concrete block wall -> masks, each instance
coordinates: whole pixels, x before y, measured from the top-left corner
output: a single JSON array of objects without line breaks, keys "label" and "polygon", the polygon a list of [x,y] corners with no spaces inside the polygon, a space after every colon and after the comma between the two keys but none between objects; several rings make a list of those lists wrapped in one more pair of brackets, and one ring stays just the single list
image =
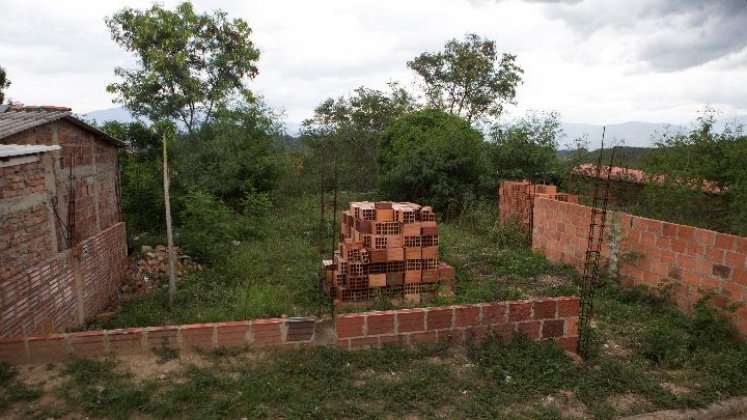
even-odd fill
[{"label": "concrete block wall", "polygon": [[[625,285],[646,285],[655,293],[659,290],[668,289],[672,299],[683,311],[687,311],[706,293],[711,294],[710,304],[722,308],[730,304],[743,304],[730,314],[735,326],[743,338],[747,339],[747,287],[747,238],[616,212],[609,212],[607,226],[615,224],[619,230],[619,238],[614,238],[618,260],[626,255],[630,258],[620,264],[621,283]],[[544,254],[550,261],[571,264],[582,270],[591,214],[591,207],[540,197],[534,199],[532,243],[533,250]],[[602,254],[605,261],[609,259],[611,240],[608,228]]]},{"label": "concrete block wall", "polygon": [[286,346],[295,347],[311,344],[314,339],[315,322],[313,318],[283,318],[197,324],[77,332],[66,334],[55,334],[44,336],[21,337],[0,339],[0,361],[16,364],[57,362],[72,357],[98,357],[147,354],[164,347],[186,351],[201,350],[210,351],[221,348],[235,349],[258,348],[270,346]]},{"label": "concrete block wall", "polygon": [[579,297],[554,297],[519,301],[421,308],[344,314],[337,317],[335,323],[337,338],[337,347],[348,349],[379,347],[387,343],[399,343],[411,345],[423,342],[432,342],[449,339],[463,342],[472,339],[480,341],[490,332],[507,339],[516,334],[522,333],[533,339],[554,339],[565,349],[575,353],[578,335]]}]

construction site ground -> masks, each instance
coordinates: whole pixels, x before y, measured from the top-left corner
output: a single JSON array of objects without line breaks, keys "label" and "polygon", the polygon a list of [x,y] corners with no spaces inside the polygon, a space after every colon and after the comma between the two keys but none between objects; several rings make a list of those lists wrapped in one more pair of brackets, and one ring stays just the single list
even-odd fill
[{"label": "construction site ground", "polygon": [[606,285],[597,296],[595,354],[586,361],[574,361],[551,342],[535,342],[521,338],[506,343],[494,338],[482,344],[461,345],[446,343],[411,349],[398,346],[355,351],[318,347],[296,350],[280,350],[181,354],[167,349],[159,349],[149,356],[73,361],[46,365],[4,366],[0,376],[0,409],[6,418],[151,418],[158,417],[240,418],[244,417],[299,418],[613,418],[669,410],[642,418],[687,418],[678,409],[699,409],[715,402],[728,401],[715,406],[711,417],[700,409],[698,418],[737,418],[746,412],[744,402],[733,398],[747,394],[747,349],[715,334],[706,341],[692,332],[692,321],[658,302]]},{"label": "construction site ground", "polygon": [[[691,317],[638,289],[621,289],[606,278],[594,299],[592,354],[586,361],[574,361],[551,342],[534,342],[522,338],[506,343],[493,338],[482,344],[447,344],[411,349],[399,347],[353,351],[322,347],[292,350],[179,354],[171,349],[157,349],[152,355],[111,360],[77,360],[49,365],[0,366],[0,416],[11,418],[150,418],[154,417],[225,418],[259,417],[284,418],[611,418],[678,409],[698,409],[727,400],[713,411],[723,418],[739,418],[745,407],[736,397],[747,396],[747,347],[730,339],[728,328],[708,308],[699,308]],[[105,326],[136,326],[277,316],[330,314],[331,308],[321,297],[315,277],[318,264],[317,215],[311,213],[313,196],[273,215],[266,223],[278,232],[238,246],[238,258],[229,259],[225,267],[204,269],[196,278],[182,281],[178,310],[165,311],[160,291],[128,301]],[[550,264],[541,256],[531,253],[518,229],[495,227],[495,207],[484,204],[464,213],[459,219],[440,223],[442,234],[441,257],[457,270],[456,295],[438,298],[430,304],[495,301],[545,295],[577,294],[578,275],[574,269]],[[649,418],[688,418],[680,412],[668,411]]]}]

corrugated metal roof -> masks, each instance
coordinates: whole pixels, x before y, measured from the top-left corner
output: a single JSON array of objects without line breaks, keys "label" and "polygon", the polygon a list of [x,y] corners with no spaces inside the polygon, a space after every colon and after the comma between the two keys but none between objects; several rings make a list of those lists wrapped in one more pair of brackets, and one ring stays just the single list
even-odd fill
[{"label": "corrugated metal roof", "polygon": [[11,144],[7,145],[0,145],[0,158],[6,158],[41,153],[60,149],[60,145],[22,145]]},{"label": "corrugated metal roof", "polygon": [[124,146],[123,142],[77,118],[73,114],[70,108],[45,106],[40,107],[26,106],[10,106],[3,111],[0,110],[0,139],[57,120],[64,119],[98,135],[99,138],[115,146],[120,147]]}]

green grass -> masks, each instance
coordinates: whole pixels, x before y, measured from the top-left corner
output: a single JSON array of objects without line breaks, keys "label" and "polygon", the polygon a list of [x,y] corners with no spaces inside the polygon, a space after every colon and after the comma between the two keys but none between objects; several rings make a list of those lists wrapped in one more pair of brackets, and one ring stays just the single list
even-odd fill
[{"label": "green grass", "polygon": [[[492,337],[480,344],[454,345],[447,343],[413,348],[395,346],[351,352],[326,347],[263,353],[224,352],[170,361],[170,369],[139,369],[140,378],[128,371],[129,362],[82,360],[69,361],[57,374],[62,380],[51,392],[59,397],[55,402],[35,407],[33,413],[111,418],[143,417],[186,418],[397,418],[411,416],[431,418],[610,418],[664,409],[701,407],[713,401],[747,394],[747,348],[723,336],[709,343],[708,351],[673,342],[691,355],[687,363],[673,369],[649,358],[644,350],[649,344],[643,335],[633,335],[624,355],[607,349],[604,344],[627,337],[628,328],[644,330],[666,326],[672,333],[691,337],[694,324],[704,325],[694,317],[676,316],[658,302],[640,299],[608,285],[598,295],[597,353],[585,362],[574,363],[553,342],[533,342],[521,336],[507,342]],[[639,313],[631,323],[627,322],[632,313]]]},{"label": "green grass", "polygon": [[[88,328],[114,328],[159,325],[167,323],[191,323],[287,316],[318,315],[331,312],[330,300],[322,294],[317,278],[320,265],[318,195],[286,198],[257,223],[257,235],[243,242],[221,260],[206,267],[204,271],[187,277],[179,284],[174,307],[168,310],[166,286],[122,304],[119,316],[103,323],[92,323]],[[528,252],[522,233],[514,225],[499,229],[495,224],[497,210],[493,203],[475,202],[458,219],[441,222],[441,258],[455,267],[457,274],[456,295],[452,297],[438,297],[427,304],[438,305],[519,299],[544,295],[557,296],[577,293],[576,283],[578,276],[573,269],[550,264],[541,256]],[[339,208],[344,209],[351,200],[374,198],[342,194]],[[332,212],[328,202],[327,222],[323,237],[331,238]],[[322,242],[325,258],[330,258],[331,240]],[[384,301],[373,305],[371,309],[387,309],[393,307]]]},{"label": "green grass", "polygon": [[[580,417],[608,418],[662,409],[701,407],[713,401],[747,393],[747,347],[730,340],[729,329],[707,308],[700,309],[690,318],[660,300],[653,299],[635,290],[621,290],[608,284],[598,291],[596,302],[594,356],[576,365],[552,342],[533,342],[520,337],[507,343],[497,339],[465,347],[442,345],[410,349],[398,347],[350,352],[328,348],[282,352],[249,364],[239,354],[208,357],[203,365],[187,364],[183,372],[155,386],[149,379],[137,384],[126,374],[114,373],[110,362],[100,362],[97,369],[76,361],[65,370],[70,379],[68,389],[84,389],[67,397],[88,414],[115,417],[120,411],[166,417],[196,416],[209,418],[251,416],[256,417],[336,417],[387,418],[407,416],[489,418],[560,418],[573,406]],[[121,382],[114,395],[86,392],[91,386]],[[149,397],[135,391],[142,388],[151,393]],[[631,401],[621,407],[619,399]],[[665,348],[663,357],[655,350]],[[682,390],[673,393],[672,384]]]},{"label": "green grass", "polygon": [[[168,310],[166,287],[144,296],[140,296],[123,304],[121,314],[112,320],[89,328],[111,328],[156,325],[167,323],[194,323],[284,316],[315,315],[331,311],[328,300],[322,295],[317,278],[321,261],[319,250],[318,196],[309,196],[300,198],[286,199],[260,220],[256,237],[244,241],[220,261],[208,266],[201,272],[188,276],[179,284],[174,309]],[[324,241],[325,251],[329,256],[330,241]],[[344,197],[340,202],[346,205],[350,198]],[[327,217],[331,222],[331,209]],[[331,230],[324,236],[331,237]]]},{"label": "green grass", "polygon": [[4,362],[0,362],[0,412],[6,409],[10,406],[16,403],[32,401],[39,397],[41,393],[40,390],[29,386],[17,379],[17,372],[16,368]]}]

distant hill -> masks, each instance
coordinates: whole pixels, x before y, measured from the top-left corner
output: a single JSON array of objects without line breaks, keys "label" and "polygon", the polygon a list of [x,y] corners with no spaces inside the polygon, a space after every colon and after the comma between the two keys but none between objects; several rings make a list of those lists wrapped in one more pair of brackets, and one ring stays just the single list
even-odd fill
[{"label": "distant hill", "polygon": [[[605,148],[612,145],[622,145],[636,147],[649,147],[653,145],[652,138],[664,132],[682,132],[687,129],[683,126],[664,123],[634,122],[627,122],[618,124],[610,124],[606,125],[605,139]],[[566,135],[564,142],[568,144],[574,139],[583,137],[585,134],[589,142],[588,148],[595,149],[599,148],[601,144],[602,132],[603,126],[581,123],[562,123],[562,127]]]},{"label": "distant hill", "polygon": [[[107,121],[116,121],[124,123],[128,123],[136,120],[127,110],[122,107],[113,108],[91,111],[81,115],[81,116],[87,120],[94,120],[100,124]],[[291,136],[297,136],[301,127],[301,123],[289,122],[285,122],[286,126],[286,132]]]},{"label": "distant hill", "polygon": [[92,111],[81,115],[84,118],[88,120],[94,120],[100,124],[109,121],[116,121],[124,123],[134,122],[135,118],[125,109],[121,107],[115,107],[113,108]]},{"label": "distant hill", "polygon": [[[665,132],[683,132],[688,129],[681,125],[634,121],[622,123],[606,125],[605,142],[605,148],[612,145],[623,145],[633,147],[651,147],[653,143],[652,139]],[[603,125],[580,123],[562,122],[561,126],[566,135],[561,144],[561,148],[570,148],[569,146],[574,139],[587,136],[589,149],[596,149],[600,147]],[[130,122],[135,120],[126,109],[120,107],[91,111],[82,115],[86,119],[95,120],[99,123],[111,120],[122,122]],[[287,133],[291,136],[297,136],[301,126],[300,122],[285,121]],[[724,122],[735,122],[747,125],[747,117],[732,118],[726,117],[715,126],[717,130],[723,128]]]}]

